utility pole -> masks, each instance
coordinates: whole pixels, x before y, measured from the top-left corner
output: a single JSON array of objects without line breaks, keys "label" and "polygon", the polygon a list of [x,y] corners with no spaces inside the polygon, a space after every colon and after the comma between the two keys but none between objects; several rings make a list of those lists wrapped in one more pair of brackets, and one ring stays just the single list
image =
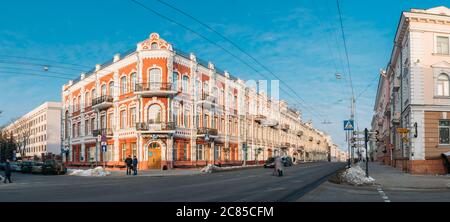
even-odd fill
[{"label": "utility pole", "polygon": [[365,164],[366,162],[366,177],[369,177],[368,170],[368,157],[367,144],[369,140],[369,132],[367,128],[366,127],[364,131],[365,139],[364,138],[365,145],[365,149],[366,159]]}]

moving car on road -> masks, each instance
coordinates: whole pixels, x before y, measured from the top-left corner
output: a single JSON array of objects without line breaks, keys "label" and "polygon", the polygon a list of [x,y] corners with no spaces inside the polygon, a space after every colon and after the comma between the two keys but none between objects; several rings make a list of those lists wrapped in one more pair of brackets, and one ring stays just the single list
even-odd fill
[{"label": "moving car on road", "polygon": [[275,159],[274,157],[270,157],[265,161],[264,166],[264,168],[274,168],[275,166]]},{"label": "moving car on road", "polygon": [[41,162],[35,162],[32,167],[32,173],[42,173],[42,169],[43,163]]},{"label": "moving car on road", "polygon": [[47,174],[57,174],[55,175],[65,174],[67,171],[67,169],[62,162],[54,160],[46,160],[43,164],[42,168],[42,172],[44,175]]}]

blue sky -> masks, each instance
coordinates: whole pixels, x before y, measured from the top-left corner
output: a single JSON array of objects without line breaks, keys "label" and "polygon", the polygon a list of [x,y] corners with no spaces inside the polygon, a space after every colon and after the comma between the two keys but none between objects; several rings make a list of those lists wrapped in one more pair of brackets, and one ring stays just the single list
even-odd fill
[{"label": "blue sky", "polygon": [[[188,52],[193,52],[200,58],[213,61],[217,67],[228,70],[232,74],[243,79],[262,79],[262,77],[222,50],[180,27],[154,15],[128,0],[92,1],[85,0],[73,1],[29,1],[17,0],[3,3],[0,18],[0,96],[0,126],[13,118],[22,115],[45,101],[60,101],[61,87],[68,80],[59,78],[48,78],[24,75],[42,73],[39,64],[49,65],[53,75],[69,78],[76,78],[82,70],[87,71],[97,63],[102,63],[118,52],[123,52],[135,47],[137,42],[144,40],[152,32],[157,32],[176,47]],[[302,105],[297,104],[300,99],[281,93],[281,97],[302,110],[304,121],[312,119],[314,126],[332,135],[335,142],[345,149],[345,137],[342,120],[349,117],[349,84],[336,4],[335,0],[319,0],[315,1],[293,0],[276,2],[267,0],[243,1],[231,0],[197,1],[165,0],[211,26],[229,38],[268,67],[300,95],[306,103],[323,117],[319,118]],[[340,0],[348,48],[355,95],[368,88],[357,100],[356,119],[360,128],[369,127],[371,119],[379,69],[385,67],[391,51],[393,39],[401,11],[417,8],[427,8],[444,5],[444,1],[393,0],[371,1]],[[219,37],[208,31],[188,18],[153,0],[138,0],[144,4],[199,32],[250,62],[250,60]],[[15,58],[10,56],[39,58],[80,65],[70,66],[45,61]],[[336,80],[335,72],[342,73],[344,79]],[[262,68],[254,65],[261,72],[268,75]],[[321,124],[324,118],[332,124]]]}]

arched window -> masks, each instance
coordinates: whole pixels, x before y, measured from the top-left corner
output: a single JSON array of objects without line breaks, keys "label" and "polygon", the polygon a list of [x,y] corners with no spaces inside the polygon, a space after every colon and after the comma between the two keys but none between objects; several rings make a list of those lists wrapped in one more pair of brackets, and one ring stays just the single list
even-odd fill
[{"label": "arched window", "polygon": [[89,107],[90,105],[91,99],[90,98],[90,94],[91,93],[87,92],[85,94],[85,107]]},{"label": "arched window", "polygon": [[69,112],[70,111],[66,110],[65,115],[65,127],[64,125],[65,131],[65,138],[68,139],[69,137]]},{"label": "arched window", "polygon": [[195,96],[199,99],[201,98],[202,86],[202,84],[200,80],[196,80],[195,93],[196,95]]},{"label": "arched window", "polygon": [[182,85],[182,92],[184,93],[188,93],[189,91],[188,87],[189,83],[189,77],[187,76],[183,76]]},{"label": "arched window", "polygon": [[72,106],[73,108],[73,112],[76,111],[77,111],[77,99],[75,98],[74,97]]},{"label": "arched window", "polygon": [[162,79],[162,77],[161,70],[157,68],[151,68],[149,72],[149,77],[150,89],[155,89],[159,90],[161,85]]},{"label": "arched window", "polygon": [[107,95],[106,90],[106,86],[104,83],[101,87],[101,96],[103,96]]},{"label": "arched window", "polygon": [[112,81],[110,82],[109,83],[109,94],[110,96],[114,96],[114,90],[115,92],[114,87],[114,82]]},{"label": "arched window", "polygon": [[148,108],[148,112],[147,114],[148,118],[147,119],[148,123],[160,123],[161,121],[161,108],[160,106],[155,104],[156,105],[152,105]]},{"label": "arched window", "polygon": [[92,89],[91,94],[91,100],[94,98],[96,98],[96,89],[94,89],[96,88]]},{"label": "arched window", "polygon": [[440,96],[449,96],[449,76],[443,73],[438,76],[437,85],[437,95]]},{"label": "arched window", "polygon": [[121,91],[121,95],[126,94],[127,92],[127,80],[126,76],[122,76],[124,77],[121,77],[120,81]]},{"label": "arched window", "polygon": [[155,42],[154,41],[151,45],[151,49],[158,49],[158,44]]},{"label": "arched window", "polygon": [[179,86],[178,81],[179,83],[179,74],[177,72],[173,72],[173,89],[176,91],[178,91]]},{"label": "arched window", "polygon": [[137,78],[136,73],[132,73],[131,76],[131,84],[130,82],[131,87],[130,87],[133,92],[135,91],[137,82]]},{"label": "arched window", "polygon": [[209,95],[209,87],[208,82],[204,82],[203,87],[203,94]]}]

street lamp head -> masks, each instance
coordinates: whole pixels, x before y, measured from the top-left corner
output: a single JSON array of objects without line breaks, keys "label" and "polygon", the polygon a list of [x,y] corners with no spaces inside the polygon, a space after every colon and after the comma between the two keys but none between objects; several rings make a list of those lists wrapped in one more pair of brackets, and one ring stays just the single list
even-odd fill
[{"label": "street lamp head", "polygon": [[341,77],[342,77],[340,73],[336,73],[335,75],[336,79],[341,79]]}]

